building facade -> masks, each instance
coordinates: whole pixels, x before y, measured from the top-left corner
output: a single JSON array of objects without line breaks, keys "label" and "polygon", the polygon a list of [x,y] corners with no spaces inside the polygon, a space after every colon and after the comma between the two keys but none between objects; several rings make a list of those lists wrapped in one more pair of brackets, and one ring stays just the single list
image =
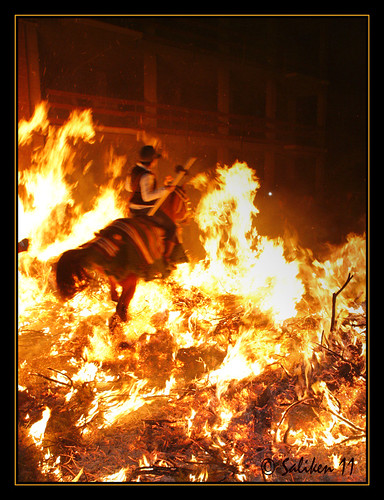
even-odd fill
[{"label": "building facade", "polygon": [[322,197],[326,153],[325,134],[327,99],[326,60],[326,28],[320,19],[308,18],[306,24],[302,19],[268,16],[200,16],[64,17],[23,17],[17,18],[17,119],[30,118],[36,105],[43,100],[49,103],[49,119],[54,124],[62,124],[74,108],[92,108],[97,131],[119,144],[127,155],[134,155],[144,137],[157,138],[168,152],[168,159],[174,165],[193,155],[199,159],[201,169],[209,169],[217,163],[231,164],[235,160],[245,161],[256,171],[266,191],[281,187],[299,191],[305,189],[311,196]]}]

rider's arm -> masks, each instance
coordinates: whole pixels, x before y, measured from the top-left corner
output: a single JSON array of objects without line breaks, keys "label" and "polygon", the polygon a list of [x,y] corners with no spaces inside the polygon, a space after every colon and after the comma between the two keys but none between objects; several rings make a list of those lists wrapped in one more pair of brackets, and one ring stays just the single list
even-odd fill
[{"label": "rider's arm", "polygon": [[146,174],[141,177],[140,182],[141,193],[142,199],[146,202],[152,201],[157,199],[161,197],[164,192],[167,188],[162,187],[158,189],[154,189],[155,185],[155,179],[154,175],[150,174]]}]

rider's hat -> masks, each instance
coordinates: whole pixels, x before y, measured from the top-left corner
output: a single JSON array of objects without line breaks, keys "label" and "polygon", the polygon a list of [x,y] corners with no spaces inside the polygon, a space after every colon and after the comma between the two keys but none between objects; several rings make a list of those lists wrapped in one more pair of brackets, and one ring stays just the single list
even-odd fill
[{"label": "rider's hat", "polygon": [[141,147],[140,154],[140,161],[149,163],[153,161],[153,160],[161,157],[161,154],[157,152],[156,151],[153,146],[149,145],[148,145]]}]

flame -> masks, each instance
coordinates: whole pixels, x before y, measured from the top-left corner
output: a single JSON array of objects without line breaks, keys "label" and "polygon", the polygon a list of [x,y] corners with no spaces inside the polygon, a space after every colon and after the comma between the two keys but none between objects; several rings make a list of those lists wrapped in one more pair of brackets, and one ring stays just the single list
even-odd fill
[{"label": "flame", "polygon": [[127,481],[126,480],[126,472],[127,472],[125,468],[121,468],[117,473],[106,476],[103,478],[103,482],[118,482],[118,483]]},{"label": "flame", "polygon": [[44,437],[46,426],[51,414],[51,411],[49,407],[45,407],[45,408],[42,414],[42,418],[31,426],[29,430],[29,434],[37,446],[41,446]]},{"label": "flame", "polygon": [[202,173],[193,184],[198,188],[207,190],[196,210],[196,220],[202,233],[201,239],[207,255],[205,261],[193,271],[199,274],[200,281],[189,275],[187,279],[207,291],[223,291],[241,296],[242,304],[253,313],[256,308],[265,313],[269,313],[274,321],[281,322],[296,314],[295,307],[304,293],[304,286],[298,277],[299,267],[297,261],[288,262],[284,256],[284,246],[281,239],[272,240],[258,235],[255,223],[258,211],[254,203],[255,197],[260,184],[255,172],[244,163],[237,162],[230,167],[225,166],[217,168],[215,182],[210,182]]},{"label": "flame", "polygon": [[[349,235],[346,244],[330,247],[324,259],[315,258],[310,250],[295,248],[295,242],[260,235],[257,230],[258,214],[257,202],[260,183],[255,170],[242,162],[217,167],[211,172],[198,174],[190,183],[202,193],[194,214],[206,258],[178,266],[167,281],[140,282],[129,308],[130,320],[111,332],[110,319],[114,312],[107,281],[96,274],[94,284],[63,305],[56,296],[52,267],[60,254],[93,238],[94,233],[126,212],[115,183],[126,160],[110,148],[104,158],[105,184],[95,187],[88,208],[79,202],[78,183],[71,174],[78,171],[85,173],[92,169],[92,161],[85,164],[77,152],[102,140],[95,132],[91,110],[74,111],[61,127],[53,127],[48,120],[48,104],[39,105],[30,121],[19,122],[19,148],[32,143],[36,134],[44,137],[44,144],[34,150],[30,167],[19,171],[18,225],[19,238],[30,238],[29,251],[19,255],[19,319],[20,391],[27,394],[34,389],[31,372],[55,369],[57,378],[45,377],[46,383],[59,386],[77,438],[86,446],[100,448],[100,439],[144,419],[153,408],[168,407],[173,418],[165,418],[178,440],[189,465],[183,480],[193,482],[213,481],[211,461],[226,469],[231,481],[256,480],[260,471],[251,460],[254,446],[280,453],[280,446],[289,446],[298,453],[320,447],[331,452],[330,463],[336,463],[342,455],[331,448],[363,438],[366,415],[352,413],[353,405],[359,407],[364,384],[365,323],[358,321],[365,315],[365,235]],[[71,476],[77,481],[89,477],[102,482],[145,481],[145,474],[174,473],[178,469],[157,452],[140,452],[140,444],[126,449],[126,462],[108,471],[89,472],[85,458]],[[338,386],[337,397],[333,395],[331,384],[319,379],[319,368],[328,355],[344,362],[353,375],[345,388]],[[276,386],[280,380],[284,390],[276,390],[270,427],[260,437],[255,430],[257,410],[268,405],[268,390]],[[61,478],[69,472],[60,467],[64,459],[48,455],[42,460],[41,471]],[[29,434],[39,449],[51,411],[46,405],[41,420],[30,427]],[[342,287],[349,272],[354,277],[337,300],[337,329],[329,335],[333,295]],[[306,415],[297,424],[296,413]],[[345,352],[337,348],[347,344]]]},{"label": "flame", "polygon": [[29,122],[23,119],[19,121],[18,128],[18,141],[19,145],[23,145],[29,143],[31,140],[33,133],[38,131],[42,133],[46,132],[47,128],[49,127],[49,123],[47,119],[47,113],[48,109],[46,103],[42,101],[36,108],[32,117]]}]

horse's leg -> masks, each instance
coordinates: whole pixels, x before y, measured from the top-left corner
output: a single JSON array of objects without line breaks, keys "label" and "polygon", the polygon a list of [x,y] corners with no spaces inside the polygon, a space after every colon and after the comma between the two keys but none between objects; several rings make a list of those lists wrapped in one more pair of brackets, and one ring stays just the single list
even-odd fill
[{"label": "horse's leg", "polygon": [[112,301],[117,302],[119,301],[119,296],[116,287],[117,283],[115,279],[111,276],[108,277],[110,287],[111,299]]},{"label": "horse's leg", "polygon": [[127,313],[130,302],[135,292],[137,281],[137,277],[135,274],[131,274],[124,280],[120,281],[120,285],[122,286],[122,291],[117,305],[116,312],[122,321],[127,321]]}]

